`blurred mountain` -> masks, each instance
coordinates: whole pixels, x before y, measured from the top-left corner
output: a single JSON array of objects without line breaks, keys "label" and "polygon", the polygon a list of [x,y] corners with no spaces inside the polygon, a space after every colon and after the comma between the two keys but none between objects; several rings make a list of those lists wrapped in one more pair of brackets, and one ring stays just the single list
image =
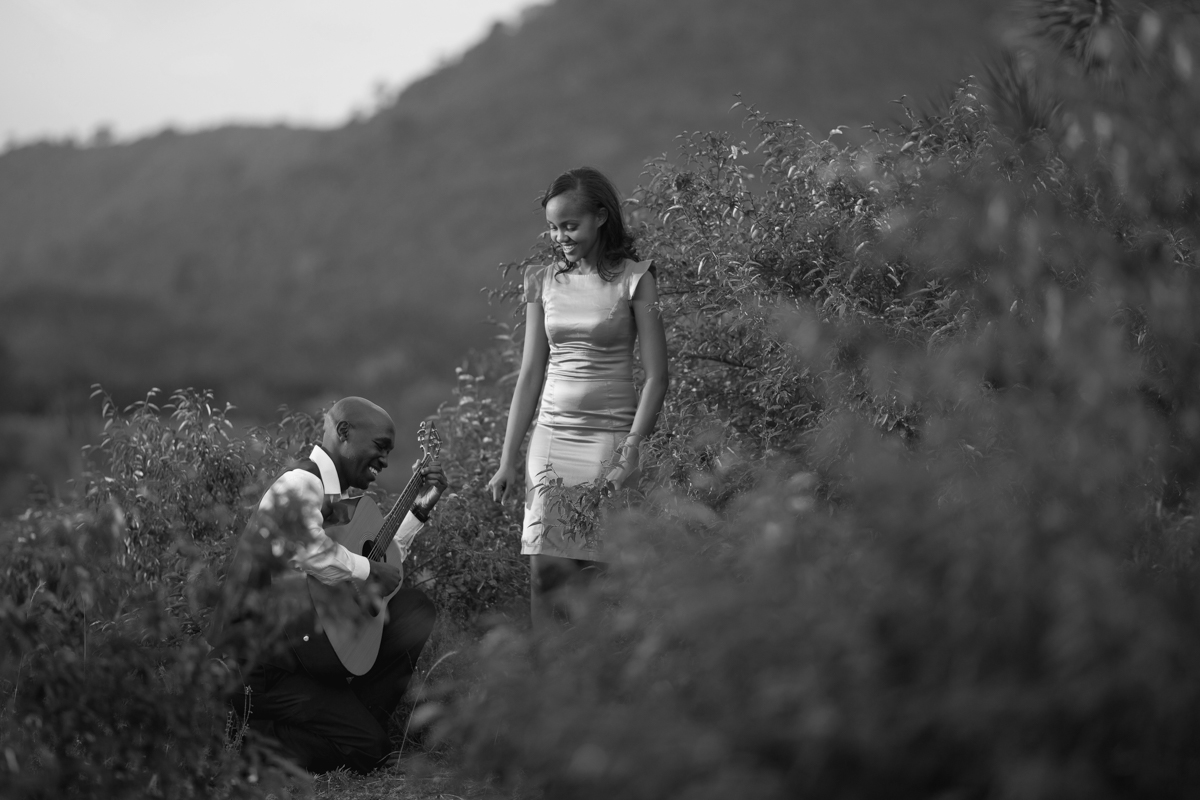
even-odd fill
[{"label": "blurred mountain", "polygon": [[189,134],[168,131],[130,144],[84,147],[43,142],[0,155],[0,412],[35,414],[86,402],[88,384],[98,380],[127,399],[155,386],[206,385],[254,416],[343,394],[365,394],[406,416],[425,413],[443,399],[464,353],[496,333],[482,321],[491,312],[480,289],[498,284],[497,263],[522,258],[543,227],[537,194],[561,170],[587,162],[607,172],[630,194],[647,159],[673,149],[672,138],[684,130],[736,130],[742,117],[729,111],[736,93],[773,116],[796,118],[822,137],[834,126],[891,121],[897,97],[928,98],[974,70],[995,2],[967,0],[562,0],[529,10],[518,24],[500,25],[464,56],[404,90],[390,105],[334,131],[230,127]]}]

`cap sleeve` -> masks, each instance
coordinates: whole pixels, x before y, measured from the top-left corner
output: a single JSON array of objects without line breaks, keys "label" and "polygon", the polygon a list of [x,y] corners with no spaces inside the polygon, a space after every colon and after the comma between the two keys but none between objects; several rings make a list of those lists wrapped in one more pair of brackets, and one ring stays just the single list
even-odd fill
[{"label": "cap sleeve", "polygon": [[653,277],[656,273],[652,260],[648,260],[640,262],[636,262],[628,269],[626,273],[628,284],[628,298],[632,301],[636,291],[638,283],[642,276],[649,272]]},{"label": "cap sleeve", "polygon": [[525,271],[524,280],[524,303],[543,303],[542,294],[543,279],[546,270],[546,266],[534,266],[529,268]]}]

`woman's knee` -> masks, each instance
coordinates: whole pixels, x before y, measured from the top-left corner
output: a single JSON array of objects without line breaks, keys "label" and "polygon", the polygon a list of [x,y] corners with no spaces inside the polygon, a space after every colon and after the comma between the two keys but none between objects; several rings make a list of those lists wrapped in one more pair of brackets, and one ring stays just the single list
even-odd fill
[{"label": "woman's knee", "polygon": [[534,595],[548,593],[567,586],[585,586],[604,572],[607,565],[603,562],[543,555],[533,555],[531,559],[531,583]]},{"label": "woman's knee", "polygon": [[567,583],[579,569],[572,559],[538,554],[531,556],[531,587],[535,595],[549,593]]}]

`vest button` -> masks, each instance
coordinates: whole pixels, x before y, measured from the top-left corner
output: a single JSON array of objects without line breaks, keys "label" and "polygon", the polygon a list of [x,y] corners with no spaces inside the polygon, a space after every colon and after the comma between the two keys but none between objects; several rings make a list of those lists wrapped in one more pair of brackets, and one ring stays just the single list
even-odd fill
[{"label": "vest button", "polygon": [[309,636],[308,635],[304,635],[303,637],[303,641],[306,642],[310,641],[309,640]]}]

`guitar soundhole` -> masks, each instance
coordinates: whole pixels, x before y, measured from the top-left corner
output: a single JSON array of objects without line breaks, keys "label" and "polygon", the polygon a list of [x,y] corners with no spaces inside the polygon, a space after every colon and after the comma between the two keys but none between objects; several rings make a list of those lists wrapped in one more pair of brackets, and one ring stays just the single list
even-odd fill
[{"label": "guitar soundhole", "polygon": [[[373,541],[368,540],[362,544],[362,555],[369,558],[374,545]],[[385,563],[387,562],[387,553],[386,549],[378,560]]]}]

